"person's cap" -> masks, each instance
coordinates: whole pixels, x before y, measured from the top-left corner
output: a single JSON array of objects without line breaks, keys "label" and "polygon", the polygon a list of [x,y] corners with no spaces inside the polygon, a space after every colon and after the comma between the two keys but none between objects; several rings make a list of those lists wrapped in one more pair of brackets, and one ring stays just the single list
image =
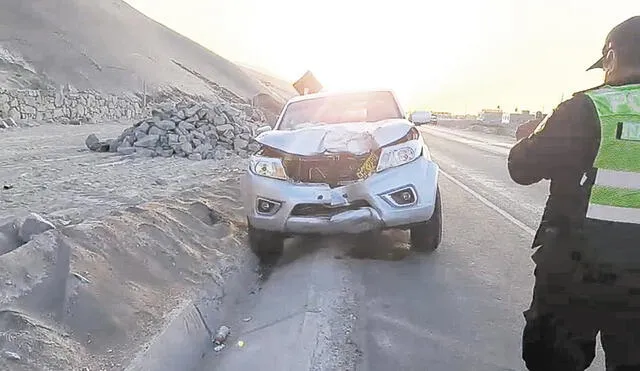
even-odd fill
[{"label": "person's cap", "polygon": [[627,52],[640,53],[640,16],[634,16],[621,23],[612,29],[608,35],[605,42],[602,53],[602,57],[590,67],[586,71],[599,68],[603,68],[603,62],[606,55],[610,49],[627,50]]}]

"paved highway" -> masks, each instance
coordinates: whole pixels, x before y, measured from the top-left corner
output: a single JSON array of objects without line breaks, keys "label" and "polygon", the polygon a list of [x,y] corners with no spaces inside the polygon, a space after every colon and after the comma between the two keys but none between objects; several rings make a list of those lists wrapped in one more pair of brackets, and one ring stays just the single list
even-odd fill
[{"label": "paved highway", "polygon": [[[399,370],[458,371],[469,370],[482,371],[525,370],[521,355],[521,331],[524,324],[522,313],[529,304],[533,282],[530,243],[544,205],[548,184],[523,187],[515,185],[507,175],[506,156],[513,141],[509,139],[429,127],[422,129],[433,156],[444,172],[440,180],[443,201],[444,239],[438,251],[429,255],[408,253],[408,235],[403,232],[388,233],[375,241],[338,239],[310,240],[300,239],[289,241],[286,253],[274,267],[263,272],[263,279],[237,306],[237,314],[227,348],[206,355],[201,370],[237,371],[249,370],[354,370],[377,371]],[[590,370],[604,370],[602,353],[599,349],[598,357]]]}]

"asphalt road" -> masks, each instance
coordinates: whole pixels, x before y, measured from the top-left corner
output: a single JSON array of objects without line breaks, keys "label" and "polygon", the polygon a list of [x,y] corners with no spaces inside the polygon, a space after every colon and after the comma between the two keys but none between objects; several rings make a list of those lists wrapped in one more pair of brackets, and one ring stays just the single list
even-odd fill
[{"label": "asphalt road", "polygon": [[[524,324],[522,313],[529,304],[532,285],[531,234],[540,218],[547,191],[546,183],[530,187],[518,187],[509,178],[505,167],[510,140],[430,128],[422,130],[433,156],[444,172],[440,180],[443,201],[444,239],[438,251],[429,255],[409,253],[406,232],[391,232],[378,239],[369,241],[339,238],[289,241],[285,256],[271,269],[265,270],[262,282],[237,305],[237,318],[231,325],[233,331],[226,348],[219,352],[212,351],[203,361],[202,370],[360,370],[373,371],[406,370],[448,371],[457,370],[494,371],[525,369],[521,357],[521,331]],[[601,349],[591,370],[604,370]]]}]

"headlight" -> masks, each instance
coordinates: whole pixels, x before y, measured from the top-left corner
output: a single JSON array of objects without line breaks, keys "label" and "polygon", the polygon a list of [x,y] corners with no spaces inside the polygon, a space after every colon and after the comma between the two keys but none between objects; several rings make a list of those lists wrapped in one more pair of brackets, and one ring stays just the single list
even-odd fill
[{"label": "headlight", "polygon": [[380,157],[376,171],[379,172],[389,168],[395,167],[409,163],[417,159],[422,154],[422,142],[419,140],[412,140],[398,144],[383,148]]},{"label": "headlight", "polygon": [[264,157],[260,156],[252,156],[250,162],[250,169],[254,174],[266,177],[285,180],[288,179],[283,165],[281,159],[277,158]]}]

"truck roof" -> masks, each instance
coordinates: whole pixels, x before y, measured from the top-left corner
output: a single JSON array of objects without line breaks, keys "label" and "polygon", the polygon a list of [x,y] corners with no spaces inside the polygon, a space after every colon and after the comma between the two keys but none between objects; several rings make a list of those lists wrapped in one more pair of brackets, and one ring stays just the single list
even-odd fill
[{"label": "truck roof", "polygon": [[392,89],[365,89],[361,90],[334,91],[322,92],[304,95],[294,97],[289,99],[289,103],[313,99],[317,98],[321,98],[331,96],[337,96],[342,95],[362,93],[383,92],[388,92],[395,95]]}]

